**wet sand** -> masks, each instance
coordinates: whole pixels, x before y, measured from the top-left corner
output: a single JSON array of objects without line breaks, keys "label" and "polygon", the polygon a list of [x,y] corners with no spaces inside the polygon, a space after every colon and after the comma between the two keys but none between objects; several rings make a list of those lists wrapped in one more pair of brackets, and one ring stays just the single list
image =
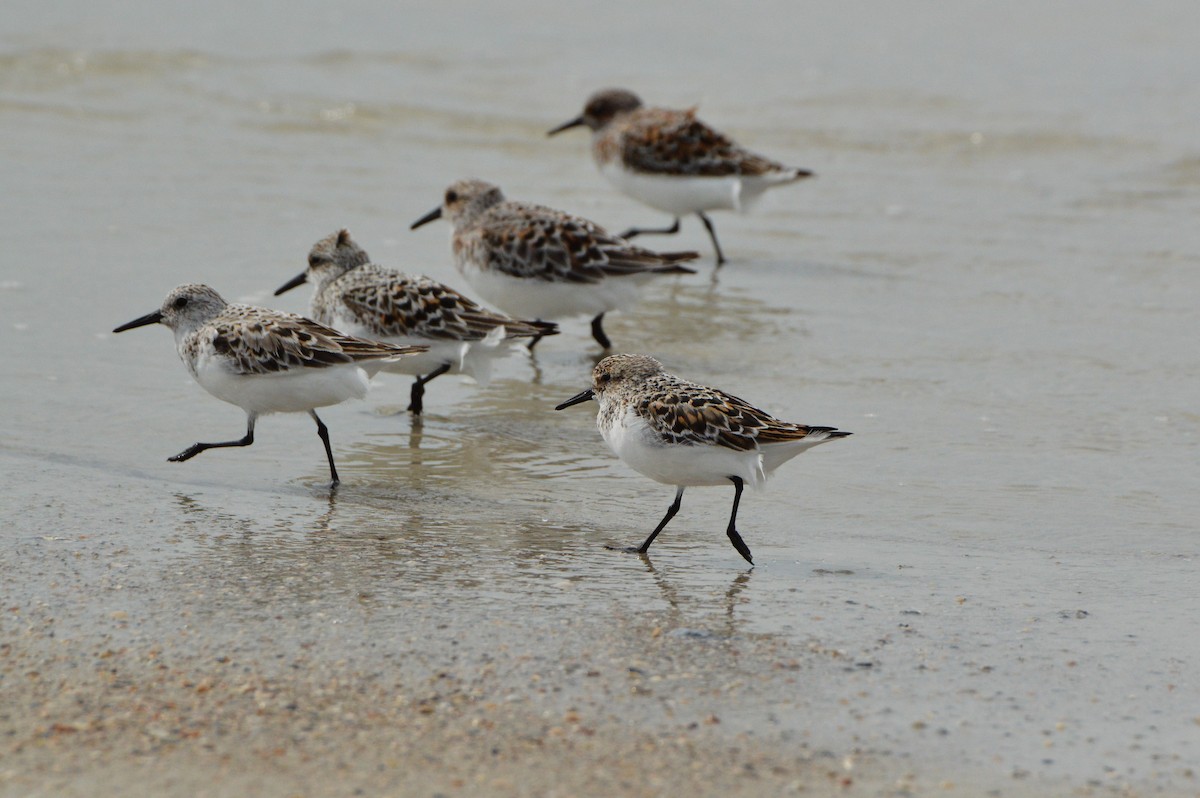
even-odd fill
[{"label": "wet sand", "polygon": [[[991,642],[1010,633],[986,593],[931,598],[924,611],[886,603],[863,584],[872,574],[816,567],[791,593],[791,613],[807,633],[756,633],[753,596],[771,582],[772,566],[696,575],[694,564],[616,555],[589,540],[565,549],[562,563],[538,539],[524,552],[500,552],[490,543],[444,547],[385,525],[366,528],[350,510],[364,498],[347,489],[320,524],[304,518],[294,527],[237,516],[239,505],[263,501],[257,492],[221,488],[222,508],[207,506],[209,489],[178,497],[179,521],[161,523],[141,499],[157,491],[157,480],[96,476],[85,465],[5,459],[33,484],[56,485],[86,475],[113,498],[99,507],[43,493],[44,512],[23,542],[5,552],[5,600],[0,665],[0,795],[638,795],[715,794],[992,795],[1189,795],[1195,776],[1186,755],[1139,718],[1129,738],[1075,719],[1059,706],[1072,692],[1103,691],[1104,667],[1068,641],[1094,620],[1081,609],[1030,617],[1018,650]],[[509,579],[526,572],[554,596],[530,593],[524,606],[507,587],[494,589],[471,574],[488,557],[500,557]],[[650,592],[614,598],[611,587],[563,566],[575,560],[639,576]],[[1136,678],[1152,692],[1186,689],[1188,677],[1179,662]],[[135,550],[127,542],[130,523],[155,524],[160,542]],[[422,567],[438,574],[421,583],[392,573]],[[1042,683],[1020,688],[1019,661]],[[1043,751],[1037,772],[1025,767],[1030,749]],[[1137,755],[1157,764],[1149,771],[1129,766]],[[720,540],[698,541],[701,553]]]},{"label": "wet sand", "polygon": [[600,629],[571,629],[515,644],[510,632],[484,654],[462,637],[464,653],[417,668],[398,661],[363,670],[360,663],[301,655],[280,658],[270,649],[230,656],[214,650],[182,657],[169,646],[105,648],[71,654],[43,638],[26,637],[4,651],[4,678],[21,681],[21,701],[5,707],[5,762],[0,790],[5,795],[538,795],[792,794],[836,789],[857,794],[906,794],[929,787],[903,764],[849,751],[812,750],[809,742],[764,728],[756,732],[724,728],[721,714],[734,705],[762,716],[780,690],[798,691],[811,664],[836,655],[705,637],[702,629],[676,635],[657,627],[617,621]]},{"label": "wet sand", "polygon": [[[68,639],[50,635],[56,618],[9,609],[11,626],[34,620],[0,649],[0,673],[6,685],[0,794],[16,796],[175,795],[621,795],[956,795],[1137,794],[1122,776],[1103,784],[1075,785],[1014,770],[1007,779],[949,764],[935,766],[868,746],[824,747],[821,729],[831,724],[854,730],[856,715],[870,706],[867,690],[836,714],[817,709],[808,692],[879,665],[834,649],[786,644],[769,637],[729,636],[727,628],[680,627],[666,614],[583,619],[536,630],[512,620],[479,621],[487,628],[464,629],[435,606],[407,614],[403,638],[412,648],[339,658],[337,649],[218,639],[208,631],[181,631],[176,639],[136,642],[123,639],[128,631],[152,620],[114,611],[107,622],[115,631]],[[956,732],[913,721],[911,735],[931,739]],[[305,634],[281,622],[269,636],[304,640]]]}]

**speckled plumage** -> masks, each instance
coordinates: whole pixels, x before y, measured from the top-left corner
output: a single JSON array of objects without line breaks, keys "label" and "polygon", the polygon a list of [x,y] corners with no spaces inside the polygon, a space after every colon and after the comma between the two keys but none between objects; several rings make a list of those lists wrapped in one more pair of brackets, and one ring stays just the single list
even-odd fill
[{"label": "speckled plumage", "polygon": [[229,304],[215,291],[206,285],[188,284],[177,287],[167,297],[159,310],[114,329],[118,332],[154,323],[161,323],[173,330],[178,353],[191,375],[207,391],[222,400],[245,409],[248,419],[247,435],[242,440],[219,443],[199,443],[169,459],[183,461],[209,448],[251,445],[257,416],[275,412],[308,412],[318,424],[318,432],[324,442],[334,485],[338,480],[326,429],[314,409],[335,404],[350,398],[362,398],[366,393],[369,379],[387,363],[423,351],[426,347],[393,345],[354,337],[295,314],[240,304]]},{"label": "speckled plumage", "polygon": [[771,445],[798,441],[835,432],[833,428],[808,426],[779,420],[738,397],[717,389],[691,382],[666,372],[658,361],[646,356],[616,355],[606,359],[596,367],[594,380],[601,407],[597,422],[602,432],[622,422],[622,416],[630,411],[644,422],[663,445],[697,445],[722,447],[740,452],[755,451]]},{"label": "speckled plumage", "polygon": [[520,320],[490,311],[457,291],[426,276],[414,276],[372,263],[368,255],[350,236],[344,229],[317,242],[309,256],[309,273],[316,276],[311,308],[314,319],[334,327],[349,322],[380,336],[396,336],[458,341],[481,341],[499,327],[504,327],[504,338],[526,338],[554,333],[554,324]]},{"label": "speckled plumage", "polygon": [[397,362],[386,370],[418,376],[409,409],[418,414],[423,408],[424,385],[441,373],[464,373],[484,384],[490,379],[492,359],[509,353],[514,342],[558,333],[554,323],[514,319],[489,310],[451,288],[424,276],[413,276],[372,263],[368,255],[344,229],[319,240],[310,250],[308,270],[275,292],[279,294],[305,281],[314,285],[310,312],[316,320],[347,332],[402,344],[425,344],[430,348],[426,353]]},{"label": "speckled plumage", "polygon": [[[556,327],[549,323],[517,320],[488,310],[454,290],[426,276],[409,276],[397,270],[369,264],[349,273],[334,282],[321,298],[323,311],[338,302],[365,328],[380,336],[405,336],[451,341],[481,341],[498,328],[503,328],[505,339],[529,338],[553,333]],[[330,319],[341,315],[329,312]]]},{"label": "speckled plumage", "polygon": [[696,109],[677,110],[645,107],[638,96],[624,89],[608,89],[593,93],[580,116],[550,131],[551,135],[576,126],[586,126],[593,132],[592,153],[599,170],[618,190],[650,206],[676,216],[674,227],[663,230],[630,230],[622,235],[628,237],[647,232],[678,233],[680,216],[696,212],[708,229],[720,265],[725,259],[706,211],[726,209],[747,211],[768,188],[809,177],[810,171],[788,166],[745,149],[726,136],[696,118]]},{"label": "speckled plumage", "polygon": [[555,319],[584,314],[597,316],[593,330],[605,312],[626,307],[636,299],[639,287],[646,281],[659,275],[693,273],[691,269],[678,264],[698,258],[698,252],[658,253],[634,246],[585,219],[550,208],[506,199],[498,187],[479,180],[460,180],[447,189],[442,207],[416,223],[414,227],[441,215],[454,226],[451,242],[456,267],[484,298],[509,313],[542,319]]},{"label": "speckled plumage", "polygon": [[743,484],[761,485],[776,468],[812,446],[852,434],[837,429],[781,421],[732,394],[680,378],[665,371],[658,361],[646,355],[620,354],[602,359],[593,370],[593,387],[562,404],[558,410],[594,397],[599,403],[597,426],[606,442],[622,461],[649,478],[677,487],[676,502],[658,527],[637,551],[644,554],[653,540],[679,508],[684,487],[733,483],[737,492],[727,533],[737,550],[751,563],[750,554],[734,525]]},{"label": "speckled plumage", "polygon": [[[197,378],[200,365],[210,358],[215,358],[222,367],[239,376],[265,375],[302,369],[354,364],[376,371],[384,365],[382,361],[421,351],[411,347],[400,347],[345,335],[334,329],[298,315],[242,304],[227,304],[219,314],[188,331],[178,342],[180,355],[192,375]],[[365,365],[374,360],[378,365]]]},{"label": "speckled plumage", "polygon": [[540,205],[506,200],[501,200],[462,217],[455,227],[453,250],[457,259],[470,261],[476,267],[515,277],[554,283],[596,284],[610,277],[643,276],[668,273],[694,273],[675,264],[696,258],[697,252],[659,253],[631,245],[591,221]]},{"label": "speckled plumage", "polygon": [[794,173],[796,170],[740,147],[729,138],[696,118],[696,109],[676,110],[657,108],[640,108],[615,118],[599,130],[593,141],[593,155],[598,164],[605,164],[618,158],[625,168],[640,172],[669,175],[710,177],[734,175],[753,176]]}]

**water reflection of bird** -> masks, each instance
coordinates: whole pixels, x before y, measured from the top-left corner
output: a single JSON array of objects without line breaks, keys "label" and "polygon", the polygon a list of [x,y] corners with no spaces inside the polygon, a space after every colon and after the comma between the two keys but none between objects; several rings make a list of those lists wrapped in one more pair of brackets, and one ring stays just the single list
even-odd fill
[{"label": "water reflection of bird", "polygon": [[[205,583],[201,587],[217,582],[236,586],[235,596],[249,597],[248,611],[260,612],[263,600],[274,600],[285,594],[295,601],[340,602],[349,595],[360,604],[389,608],[374,597],[390,593],[395,583],[442,570],[451,573],[457,569],[444,562],[432,569],[428,560],[419,557],[423,552],[422,539],[428,537],[430,518],[415,512],[389,515],[386,525],[372,526],[381,506],[368,496],[332,491],[321,497],[325,509],[314,517],[305,508],[287,515],[280,505],[241,515],[205,505],[198,497],[176,493],[183,528],[196,545],[182,558],[176,571],[181,580]],[[229,606],[245,602],[235,598]]]},{"label": "water reflection of bird", "polygon": [[[643,563],[654,580],[669,608],[668,622],[675,630],[695,631],[698,636],[718,635],[722,637],[732,637],[741,632],[735,610],[744,601],[739,597],[749,586],[754,570],[750,569],[738,573],[724,592],[721,607],[724,620],[715,632],[707,614],[703,613],[705,603],[688,597],[678,583],[674,582],[665,572],[655,567],[648,557],[643,557]],[[689,606],[698,605],[702,613],[688,614]]]}]

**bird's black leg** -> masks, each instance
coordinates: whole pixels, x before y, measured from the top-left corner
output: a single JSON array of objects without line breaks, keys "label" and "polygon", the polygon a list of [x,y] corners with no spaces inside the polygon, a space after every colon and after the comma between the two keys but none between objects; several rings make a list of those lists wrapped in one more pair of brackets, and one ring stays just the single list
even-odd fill
[{"label": "bird's black leg", "polygon": [[451,367],[450,363],[445,363],[426,376],[417,378],[412,387],[410,397],[410,404],[407,409],[415,415],[420,415],[423,410],[423,397],[425,390],[425,385],[437,377],[447,372]]},{"label": "bird's black leg", "polygon": [[252,412],[248,417],[247,434],[240,440],[210,443],[197,443],[176,455],[168,458],[169,462],[180,462],[185,461],[208,449],[230,447],[242,447],[251,445],[254,440],[254,430],[257,414]]},{"label": "bird's black leg", "polygon": [[[526,346],[528,351],[532,352],[534,348],[537,344],[544,336],[543,334],[539,333],[532,337]],[[540,319],[537,321],[541,321]]]},{"label": "bird's black leg", "polygon": [[606,546],[606,548],[632,553],[646,554],[650,545],[680,509],[682,496],[684,491],[684,487],[679,486],[674,501],[661,521],[640,547],[618,547]]},{"label": "bird's black leg", "polygon": [[715,231],[714,225],[706,214],[702,212],[697,212],[697,214],[702,221],[708,232],[716,252],[717,258],[716,264],[718,267],[725,263],[726,259],[719,244]]},{"label": "bird's black leg", "polygon": [[313,418],[317,425],[318,434],[322,441],[326,452],[332,479],[331,487],[336,487],[340,482],[336,469],[327,428],[315,412],[315,410],[310,410],[309,415]]},{"label": "bird's black leg", "polygon": [[743,489],[743,481],[740,477],[729,476],[735,487],[735,495],[730,520],[727,530],[727,534],[733,546],[743,557],[746,561],[753,565],[751,552],[736,529],[736,517]]},{"label": "bird's black leg", "polygon": [[680,227],[680,217],[675,217],[673,225],[667,228],[658,229],[648,228],[630,228],[619,235],[620,238],[631,239],[638,235],[645,234],[662,234],[666,235],[679,233]]},{"label": "bird's black leg", "polygon": [[611,349],[611,341],[605,333],[602,327],[602,322],[604,313],[601,313],[593,319],[591,327],[593,336],[598,343],[606,350]]}]

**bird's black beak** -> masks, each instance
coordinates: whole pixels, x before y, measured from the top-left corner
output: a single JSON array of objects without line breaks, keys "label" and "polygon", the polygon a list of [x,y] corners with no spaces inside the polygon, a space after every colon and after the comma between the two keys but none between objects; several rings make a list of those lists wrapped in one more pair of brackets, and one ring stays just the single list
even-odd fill
[{"label": "bird's black beak", "polygon": [[594,389],[589,388],[572,397],[566,401],[556,406],[555,411],[562,410],[568,407],[588,401],[593,399],[595,395]]},{"label": "bird's black beak", "polygon": [[442,209],[439,207],[431,211],[414,222],[410,227],[412,231],[430,222],[438,219],[442,217]]},{"label": "bird's black beak", "polygon": [[303,272],[290,280],[286,283],[275,290],[274,295],[278,296],[305,283],[307,279],[307,272]]},{"label": "bird's black beak", "polygon": [[121,325],[113,329],[113,333],[119,333],[131,329],[161,322],[163,318],[161,311],[155,311],[151,313]]},{"label": "bird's black beak", "polygon": [[547,132],[547,136],[552,136],[563,131],[576,127],[586,125],[583,116],[579,116],[552,129]]}]

